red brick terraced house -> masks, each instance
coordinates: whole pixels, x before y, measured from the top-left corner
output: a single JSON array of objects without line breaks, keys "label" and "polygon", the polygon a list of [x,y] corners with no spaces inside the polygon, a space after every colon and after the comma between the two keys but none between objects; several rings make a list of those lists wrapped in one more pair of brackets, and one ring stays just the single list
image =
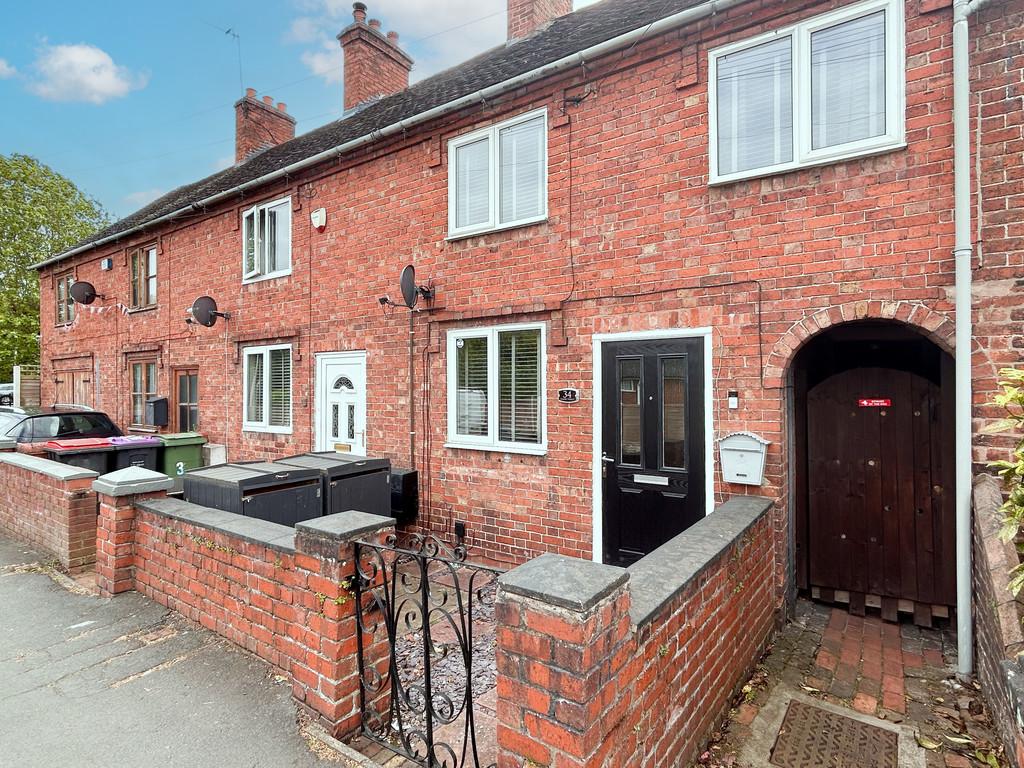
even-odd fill
[{"label": "red brick terraced house", "polygon": [[[508,43],[409,87],[411,60],[359,3],[339,40],[345,55],[345,118],[298,137],[284,106],[251,91],[236,104],[237,164],[173,192],[40,266],[44,401],[93,404],[132,432],[198,428],[235,460],[274,458],[312,449],[366,452],[419,471],[420,527],[447,533],[460,520],[477,551],[511,565],[548,551],[625,565],[648,553],[736,493],[777,498],[778,589],[882,608],[947,614],[956,603],[956,486],[971,482],[970,460],[955,475],[956,351],[974,388],[960,430],[977,465],[995,457],[1000,445],[979,434],[1000,367],[1021,363],[1024,277],[1022,87],[1024,0],[952,5],[941,0],[792,1],[608,0],[572,13],[570,0],[510,0]],[[956,237],[954,26],[966,34],[969,93],[956,110],[962,123],[961,238]],[[956,250],[974,289],[959,296],[974,321],[968,352],[956,348]],[[227,316],[209,328],[189,321],[188,309],[205,295]],[[146,398],[170,398],[168,426],[147,425]],[[739,469],[722,470],[735,433],[751,433]],[[68,296],[74,281],[92,283],[100,298],[78,306]],[[405,308],[398,276],[415,266],[415,309]],[[762,478],[756,447],[767,444]]]}]

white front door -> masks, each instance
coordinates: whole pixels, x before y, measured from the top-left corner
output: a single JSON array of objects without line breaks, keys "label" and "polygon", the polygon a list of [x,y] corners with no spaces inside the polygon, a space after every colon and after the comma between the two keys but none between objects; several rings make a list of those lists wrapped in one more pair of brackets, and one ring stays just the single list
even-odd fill
[{"label": "white front door", "polygon": [[366,352],[328,353],[317,356],[316,451],[334,451],[366,455]]}]

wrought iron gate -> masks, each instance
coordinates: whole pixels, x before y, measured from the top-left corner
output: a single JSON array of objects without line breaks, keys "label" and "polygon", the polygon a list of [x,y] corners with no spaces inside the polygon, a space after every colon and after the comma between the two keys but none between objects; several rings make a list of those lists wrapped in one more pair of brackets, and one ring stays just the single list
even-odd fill
[{"label": "wrought iron gate", "polygon": [[433,536],[391,534],[383,543],[358,542],[355,547],[357,576],[354,580],[363,735],[426,768],[493,768],[495,756],[485,755],[477,735],[476,698],[495,684],[493,602],[500,570],[466,562],[465,547],[450,549]]}]

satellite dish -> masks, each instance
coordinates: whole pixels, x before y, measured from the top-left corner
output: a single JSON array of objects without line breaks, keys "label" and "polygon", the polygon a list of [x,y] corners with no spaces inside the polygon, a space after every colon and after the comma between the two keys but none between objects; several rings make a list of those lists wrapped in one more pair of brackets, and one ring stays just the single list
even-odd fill
[{"label": "satellite dish", "polygon": [[411,309],[416,305],[420,293],[416,285],[415,278],[415,267],[410,264],[405,267],[402,271],[400,280],[401,292],[406,306]]},{"label": "satellite dish", "polygon": [[208,296],[200,296],[192,305],[190,312],[195,322],[204,327],[213,327],[218,317],[229,318],[229,313],[218,312],[216,301],[212,298]]},{"label": "satellite dish", "polygon": [[88,282],[83,281],[73,283],[70,288],[69,292],[73,301],[78,304],[88,305],[93,303],[97,297],[97,293],[94,286]]}]

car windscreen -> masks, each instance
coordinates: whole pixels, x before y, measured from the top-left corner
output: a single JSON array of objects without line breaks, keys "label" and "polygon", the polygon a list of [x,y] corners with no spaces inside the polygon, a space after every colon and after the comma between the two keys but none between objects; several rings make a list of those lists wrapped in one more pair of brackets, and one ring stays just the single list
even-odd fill
[{"label": "car windscreen", "polygon": [[64,413],[39,416],[32,419],[32,439],[35,443],[41,440],[120,436],[121,434],[106,415],[97,413]]}]

